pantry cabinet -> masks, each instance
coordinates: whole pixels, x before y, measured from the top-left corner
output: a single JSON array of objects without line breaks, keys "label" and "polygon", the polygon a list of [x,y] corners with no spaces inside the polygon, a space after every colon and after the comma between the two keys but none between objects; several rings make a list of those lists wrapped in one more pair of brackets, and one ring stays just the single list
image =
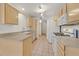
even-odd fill
[{"label": "pantry cabinet", "polygon": [[34,19],[31,15],[26,21],[28,27],[30,27],[34,32],[36,29],[37,25],[37,21],[38,20]]},{"label": "pantry cabinet", "polygon": [[79,3],[68,3],[67,6],[68,20],[68,22],[71,23],[71,22],[75,22],[79,21]]},{"label": "pantry cabinet", "polygon": [[0,23],[3,24],[18,24],[18,12],[15,8],[8,4],[1,3],[0,6],[0,15],[1,19],[0,17]]},{"label": "pantry cabinet", "polygon": [[33,19],[30,15],[26,21],[28,27],[32,27],[33,23]]},{"label": "pantry cabinet", "polygon": [[33,18],[35,17],[30,16],[29,17],[26,21],[26,23],[27,27],[31,29],[33,34],[33,42],[37,37],[37,19]]}]

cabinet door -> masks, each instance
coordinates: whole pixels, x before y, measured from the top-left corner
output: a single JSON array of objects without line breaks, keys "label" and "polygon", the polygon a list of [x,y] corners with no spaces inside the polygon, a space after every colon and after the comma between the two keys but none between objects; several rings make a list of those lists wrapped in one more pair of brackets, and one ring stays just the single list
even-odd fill
[{"label": "cabinet door", "polygon": [[6,7],[5,12],[5,23],[8,24],[18,24],[18,11],[14,8],[8,4],[5,4],[5,9]]},{"label": "cabinet door", "polygon": [[5,39],[0,39],[0,56],[17,56],[17,41],[12,39],[7,39],[9,40]]},{"label": "cabinet door", "polygon": [[37,30],[37,20],[34,19],[33,22],[33,28],[32,26],[34,32],[35,31]]},{"label": "cabinet door", "polygon": [[79,3],[69,3],[68,5],[67,3],[67,7],[68,17],[68,22],[70,22],[79,21]]},{"label": "cabinet door", "polygon": [[58,56],[64,56],[64,45],[63,41],[59,40],[57,43],[57,49],[58,47],[57,52]]},{"label": "cabinet door", "polygon": [[29,26],[31,26],[32,28],[33,22],[33,18],[31,17],[29,17]]},{"label": "cabinet door", "polygon": [[79,47],[74,47],[66,46],[65,51],[65,56],[79,56]]},{"label": "cabinet door", "polygon": [[61,9],[60,7],[60,17],[64,15],[65,15],[65,14],[67,11],[66,5],[65,3]]},{"label": "cabinet door", "polygon": [[32,36],[31,36],[27,38],[23,41],[23,55],[26,56],[31,56],[32,54]]},{"label": "cabinet door", "polygon": [[4,13],[5,13],[4,11],[5,7],[4,9],[4,4],[2,3],[0,3],[0,24],[4,24]]}]

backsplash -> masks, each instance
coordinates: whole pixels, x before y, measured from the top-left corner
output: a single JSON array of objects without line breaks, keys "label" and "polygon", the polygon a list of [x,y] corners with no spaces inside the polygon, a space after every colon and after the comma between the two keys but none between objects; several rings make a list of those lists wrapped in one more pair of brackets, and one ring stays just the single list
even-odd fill
[{"label": "backsplash", "polygon": [[18,25],[12,25],[4,24],[0,24],[0,33],[7,33],[12,32],[16,32],[24,30],[23,28],[26,28],[27,30],[26,25],[26,16],[23,15],[19,13],[18,16]]},{"label": "backsplash", "polygon": [[62,26],[61,32],[62,31],[63,33],[65,29],[67,29],[71,32],[73,32],[74,28],[75,29],[79,30],[79,25],[75,25],[73,26]]},{"label": "backsplash", "polygon": [[[76,25],[72,26],[63,26],[61,30],[64,34],[70,35],[72,37],[77,37],[78,36],[79,37],[79,25]],[[76,32],[77,30],[78,32],[78,33]]]}]

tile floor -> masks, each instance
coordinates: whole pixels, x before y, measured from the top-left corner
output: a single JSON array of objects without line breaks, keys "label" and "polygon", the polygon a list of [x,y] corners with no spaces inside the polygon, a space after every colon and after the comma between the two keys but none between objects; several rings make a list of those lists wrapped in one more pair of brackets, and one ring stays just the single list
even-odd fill
[{"label": "tile floor", "polygon": [[32,55],[35,56],[53,56],[53,54],[52,45],[49,43],[48,42],[45,35],[42,36],[38,39],[33,42],[33,51]]}]

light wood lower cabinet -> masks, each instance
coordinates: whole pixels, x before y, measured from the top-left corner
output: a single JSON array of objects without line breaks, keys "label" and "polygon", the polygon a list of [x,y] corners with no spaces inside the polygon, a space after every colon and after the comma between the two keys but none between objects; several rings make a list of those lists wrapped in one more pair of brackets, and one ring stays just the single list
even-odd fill
[{"label": "light wood lower cabinet", "polygon": [[79,48],[75,47],[66,47],[65,50],[65,56],[79,56]]},{"label": "light wood lower cabinet", "polygon": [[55,56],[79,56],[79,48],[78,44],[79,46],[79,42],[78,38],[74,38],[61,36],[62,37],[57,37],[59,38],[55,39],[56,44],[53,45],[56,47],[53,47],[54,49],[53,48]]},{"label": "light wood lower cabinet", "polygon": [[64,45],[62,41],[60,39],[57,43],[57,55],[60,56],[64,56]]},{"label": "light wood lower cabinet", "polygon": [[56,56],[64,56],[64,44],[62,40],[60,38],[62,37],[56,37],[55,41],[54,39],[54,44],[53,49],[55,57]]},{"label": "light wood lower cabinet", "polygon": [[27,38],[23,40],[9,39],[1,39],[0,37],[0,56],[31,56],[32,54],[32,36],[31,36],[27,37]]},{"label": "light wood lower cabinet", "polygon": [[31,56],[32,54],[32,37],[30,37],[26,39],[23,41],[23,55],[26,56],[26,55]]}]

